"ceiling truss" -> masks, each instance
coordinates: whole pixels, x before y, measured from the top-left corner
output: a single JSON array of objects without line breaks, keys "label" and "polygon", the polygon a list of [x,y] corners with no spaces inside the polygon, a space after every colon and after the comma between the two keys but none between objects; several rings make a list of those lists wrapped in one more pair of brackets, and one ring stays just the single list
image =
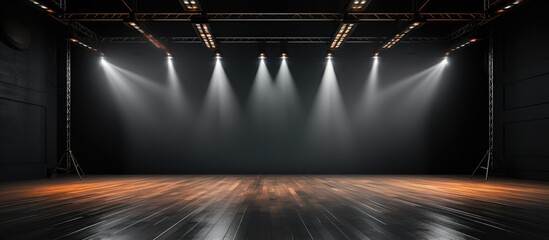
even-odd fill
[{"label": "ceiling truss", "polygon": [[[189,22],[194,18],[201,17],[205,17],[211,22],[242,22],[251,21],[255,22],[260,21],[279,21],[290,22],[294,21],[303,22],[331,22],[340,20],[344,17],[366,22],[371,21],[411,21],[417,15],[408,12],[400,13],[375,13],[365,12],[341,14],[342,13],[207,13],[185,12],[177,13],[134,13],[133,16],[137,21],[176,21]],[[130,17],[130,13],[65,13],[61,15],[61,20],[68,21],[109,22],[123,21]],[[419,13],[419,17],[427,21],[438,22],[469,21],[487,19],[486,13]]]}]

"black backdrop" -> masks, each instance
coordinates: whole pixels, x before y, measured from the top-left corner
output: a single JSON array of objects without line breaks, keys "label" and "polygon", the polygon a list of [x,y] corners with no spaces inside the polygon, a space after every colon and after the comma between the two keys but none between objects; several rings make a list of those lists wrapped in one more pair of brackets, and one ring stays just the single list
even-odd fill
[{"label": "black backdrop", "polygon": [[[333,86],[321,87],[321,80],[328,61],[324,58],[325,45],[289,45],[288,65],[294,80],[299,107],[289,106],[293,111],[277,112],[273,106],[288,101],[288,96],[276,95],[268,102],[260,101],[272,93],[268,90],[254,96],[254,79],[260,63],[257,57],[258,49],[256,45],[222,45],[224,56],[221,62],[234,92],[234,104],[223,102],[221,108],[230,113],[203,117],[209,83],[216,64],[212,52],[199,45],[168,45],[174,55],[173,63],[179,77],[181,92],[170,85],[166,58],[149,44],[106,44],[102,46],[111,70],[117,67],[115,79],[109,78],[98,57],[77,47],[73,64],[73,136],[75,153],[86,170],[92,173],[466,173],[472,170],[486,148],[487,104],[484,56],[485,43],[481,43],[451,57],[442,71],[440,79],[425,83],[426,75],[403,85],[407,77],[439,64],[446,45],[434,44],[403,44],[388,52],[379,59],[378,91],[389,90],[387,97],[375,104],[378,110],[366,110],[369,100],[364,100],[365,87],[373,62],[371,55],[374,49],[369,45],[348,45],[338,52],[332,61],[342,98],[342,107],[330,97],[326,104],[334,106],[330,113],[322,116],[316,115],[315,101],[319,87],[331,97],[335,92]],[[268,57],[265,62],[273,83],[281,65],[278,45],[267,45]]]}]

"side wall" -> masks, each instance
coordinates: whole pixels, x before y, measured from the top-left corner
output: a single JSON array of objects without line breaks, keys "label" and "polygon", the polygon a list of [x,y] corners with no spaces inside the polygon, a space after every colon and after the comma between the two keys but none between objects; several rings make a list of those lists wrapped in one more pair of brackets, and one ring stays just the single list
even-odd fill
[{"label": "side wall", "polygon": [[549,30],[548,26],[549,20],[546,16],[546,10],[549,6],[548,1],[529,1],[526,5],[503,17],[496,22],[496,88],[496,146],[498,168],[510,176],[519,178],[540,179],[549,179],[549,43]]},{"label": "side wall", "polygon": [[58,25],[51,19],[29,5],[19,1],[2,1],[1,22],[4,29],[8,28],[19,33],[18,35],[31,41],[27,49],[17,49],[12,47],[5,37],[0,41],[0,180],[8,180],[46,177],[48,168],[55,164],[57,156],[57,42]]}]

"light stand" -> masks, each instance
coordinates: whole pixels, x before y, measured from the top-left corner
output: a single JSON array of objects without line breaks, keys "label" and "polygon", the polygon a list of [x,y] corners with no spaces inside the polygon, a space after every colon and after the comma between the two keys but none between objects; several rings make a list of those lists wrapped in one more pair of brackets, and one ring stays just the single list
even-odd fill
[{"label": "light stand", "polygon": [[[489,38],[488,61],[488,70],[489,92],[489,144],[488,149],[484,156],[479,163],[473,172],[470,177],[472,178],[476,172],[480,168],[485,170],[485,180],[488,180],[489,173],[491,168],[493,168],[494,156],[493,148],[494,146],[494,95],[493,96],[494,78],[494,34],[493,25],[489,25]],[[483,167],[482,165],[485,161],[486,163]]]},{"label": "light stand", "polygon": [[[53,171],[53,175],[59,170],[65,171],[68,174],[74,169],[78,175],[81,181],[83,175],[85,175],[80,165],[72,152],[71,143],[71,43],[67,40],[66,53],[66,150],[61,159],[58,163]],[[62,167],[64,162],[64,169]]]}]

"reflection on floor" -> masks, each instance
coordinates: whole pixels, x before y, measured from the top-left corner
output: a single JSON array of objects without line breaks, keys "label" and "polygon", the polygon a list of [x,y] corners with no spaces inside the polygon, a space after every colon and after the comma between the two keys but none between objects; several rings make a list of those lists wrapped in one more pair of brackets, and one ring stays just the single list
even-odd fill
[{"label": "reflection on floor", "polygon": [[492,180],[486,183],[480,179],[472,180],[464,177],[395,176],[240,176],[209,175],[205,176],[149,176],[89,177],[81,182],[75,178],[62,178],[0,184],[0,234],[2,239],[180,239],[499,239],[503,238],[540,239],[549,236],[549,184],[501,179]]}]

